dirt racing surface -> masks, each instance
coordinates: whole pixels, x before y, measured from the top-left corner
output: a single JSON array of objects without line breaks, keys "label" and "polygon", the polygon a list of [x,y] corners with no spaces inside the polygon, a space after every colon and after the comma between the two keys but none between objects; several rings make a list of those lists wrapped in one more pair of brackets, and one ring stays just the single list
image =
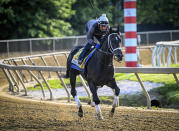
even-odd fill
[{"label": "dirt racing surface", "polygon": [[124,107],[117,107],[115,114],[113,118],[109,118],[108,114],[112,106],[101,105],[101,109],[103,114],[104,120],[97,120],[96,114],[95,112],[95,108],[85,104],[83,104],[84,117],[80,119],[77,115],[77,110],[76,105],[72,102],[71,104],[66,102],[54,101],[34,101],[36,100],[18,98],[14,96],[9,96],[8,94],[1,91],[0,94],[0,130],[49,130],[80,131],[84,130],[91,131],[100,131],[100,130],[104,131],[117,130],[115,131],[124,130],[146,130],[144,131],[151,130],[166,130],[173,131],[179,130],[179,110],[165,110],[167,109],[159,110],[149,110],[140,108]]}]

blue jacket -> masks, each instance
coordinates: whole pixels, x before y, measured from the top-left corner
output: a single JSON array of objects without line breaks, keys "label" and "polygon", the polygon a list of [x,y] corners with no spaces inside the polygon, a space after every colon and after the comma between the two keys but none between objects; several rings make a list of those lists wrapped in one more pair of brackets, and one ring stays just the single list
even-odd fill
[{"label": "blue jacket", "polygon": [[100,30],[98,24],[96,20],[89,20],[86,25],[86,30],[87,38],[87,42],[92,45],[94,45],[95,41],[94,43],[94,37],[96,37],[96,38],[101,44],[101,38],[105,33]]}]

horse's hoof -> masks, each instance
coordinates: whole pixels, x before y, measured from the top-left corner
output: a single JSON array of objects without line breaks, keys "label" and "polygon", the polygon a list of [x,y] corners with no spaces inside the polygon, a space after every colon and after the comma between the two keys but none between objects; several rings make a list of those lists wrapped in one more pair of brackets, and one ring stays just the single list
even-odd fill
[{"label": "horse's hoof", "polygon": [[109,113],[109,117],[113,118],[114,114],[115,113],[110,111]]},{"label": "horse's hoof", "polygon": [[78,115],[79,117],[83,117],[83,113],[82,106],[79,107]]},{"label": "horse's hoof", "polygon": [[88,105],[92,104],[91,103],[91,100],[88,100]]},{"label": "horse's hoof", "polygon": [[103,120],[103,117],[101,113],[98,113],[97,116],[98,121],[99,120]]},{"label": "horse's hoof", "polygon": [[81,117],[83,117],[83,112],[78,112],[78,116]]},{"label": "horse's hoof", "polygon": [[110,112],[109,113],[109,117],[111,117],[112,118],[114,114],[115,110],[115,108],[112,108]]}]

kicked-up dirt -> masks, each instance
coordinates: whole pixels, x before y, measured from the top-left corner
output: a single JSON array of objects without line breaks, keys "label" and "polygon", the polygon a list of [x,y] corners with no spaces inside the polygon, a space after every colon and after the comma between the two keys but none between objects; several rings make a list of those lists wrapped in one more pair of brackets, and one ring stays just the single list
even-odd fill
[{"label": "kicked-up dirt", "polygon": [[77,111],[78,111],[76,106],[73,102],[71,103],[56,101],[39,101],[28,99],[20,98],[10,95],[6,92],[0,91],[0,130],[49,130],[82,131],[80,130],[93,131],[107,131],[112,130],[110,131],[117,130],[115,131],[124,130],[138,130],[136,131],[143,130],[167,130],[174,131],[179,130],[179,110],[153,109],[148,109],[129,107],[117,107],[113,118],[109,118],[108,114],[112,106],[105,105],[101,105],[102,115],[103,113],[104,120],[97,120],[96,114],[95,112],[95,108],[90,106],[83,103],[84,118],[79,118],[77,115]]}]

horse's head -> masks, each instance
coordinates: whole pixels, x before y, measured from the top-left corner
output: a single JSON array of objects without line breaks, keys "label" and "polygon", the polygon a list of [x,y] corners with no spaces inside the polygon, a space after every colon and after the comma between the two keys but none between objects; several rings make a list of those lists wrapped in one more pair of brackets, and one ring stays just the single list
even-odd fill
[{"label": "horse's head", "polygon": [[108,52],[113,54],[115,59],[118,61],[122,61],[122,59],[123,55],[120,47],[121,43],[120,32],[119,33],[119,28],[110,28],[109,34],[107,36],[107,47],[106,45]]}]

